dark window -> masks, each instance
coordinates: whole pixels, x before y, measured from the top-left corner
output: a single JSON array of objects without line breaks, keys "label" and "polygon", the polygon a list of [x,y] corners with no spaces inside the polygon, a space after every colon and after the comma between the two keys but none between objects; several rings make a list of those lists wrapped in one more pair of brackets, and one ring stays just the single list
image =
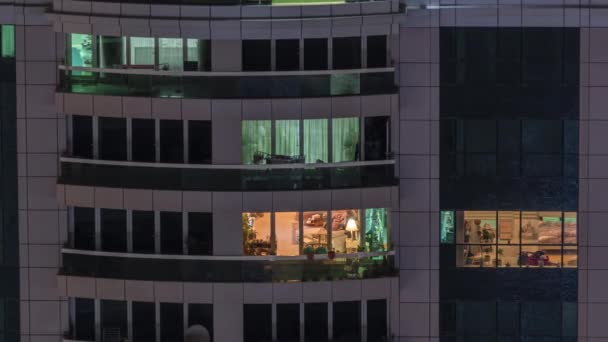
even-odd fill
[{"label": "dark window", "polygon": [[183,305],[180,303],[160,303],[160,342],[183,342],[184,338],[183,335],[184,331],[183,312]]},{"label": "dark window", "polygon": [[571,337],[577,337],[578,328],[577,321],[578,307],[576,302],[562,302],[562,336]]},{"label": "dark window", "polygon": [[279,341],[292,342],[299,342],[300,330],[300,304],[277,304],[277,337]]},{"label": "dark window", "polygon": [[86,250],[95,250],[95,214],[93,208],[74,207],[74,248]]},{"label": "dark window", "polygon": [[127,252],[126,210],[114,209],[100,209],[101,223],[101,249],[106,251]]},{"label": "dark window", "polygon": [[271,71],[271,40],[242,40],[242,63],[243,71]]},{"label": "dark window", "polygon": [[365,126],[365,144],[364,148],[365,154],[365,160],[384,160],[389,158],[389,149],[390,129],[389,125],[390,119],[388,116],[379,116],[377,117],[366,117],[364,122]]},{"label": "dark window", "polygon": [[213,340],[213,304],[188,304],[188,326],[201,325],[206,328],[210,335],[212,342]]},{"label": "dark window", "polygon": [[95,341],[95,304],[94,299],[75,298],[75,311],[74,315],[75,325],[75,334],[74,338],[77,340],[86,341]]},{"label": "dark window", "polygon": [[136,210],[132,212],[132,220],[133,252],[138,253],[155,253],[155,245],[154,212],[150,211],[138,211]]},{"label": "dark window", "polygon": [[213,244],[212,239],[213,235],[212,218],[212,213],[188,213],[188,254],[195,255],[212,255],[212,248]]},{"label": "dark window", "polygon": [[110,160],[126,160],[127,155],[126,130],[126,120],[122,118],[112,118],[100,117],[98,122],[99,126],[99,155],[101,159]]},{"label": "dark window", "polygon": [[300,54],[299,49],[300,39],[282,39],[280,40],[276,40],[276,70],[280,71],[299,70],[299,58]]},{"label": "dark window", "polygon": [[182,233],[183,229],[182,224],[182,212],[160,212],[160,236],[161,254],[183,254],[183,238]]},{"label": "dark window", "polygon": [[244,342],[264,342],[272,340],[272,311],[271,304],[244,304]]},{"label": "dark window", "polygon": [[133,342],[146,342],[155,341],[156,337],[156,316],[155,303],[149,302],[132,302],[132,314]]},{"label": "dark window", "polygon": [[523,120],[523,135],[522,143],[523,151],[527,153],[562,153],[562,147],[563,132],[561,120]]},{"label": "dark window", "polygon": [[304,70],[328,70],[328,40],[324,38],[311,38],[309,39],[304,39]]},{"label": "dark window", "polygon": [[127,304],[125,301],[107,300],[101,300],[101,335],[104,339],[109,339],[113,337],[122,338],[127,338]]},{"label": "dark window", "polygon": [[156,159],[156,148],[155,125],[155,120],[149,119],[132,119],[131,128],[132,126],[132,157],[133,161],[144,162],[154,162]]},{"label": "dark window", "polygon": [[388,336],[387,331],[387,302],[384,298],[379,300],[369,300],[367,303],[367,341],[380,341],[384,338]]},{"label": "dark window", "polygon": [[382,68],[387,66],[387,37],[383,35],[381,36],[367,36],[367,68]]},{"label": "dark window", "polygon": [[356,301],[351,301],[347,302],[333,302],[333,336],[335,340],[344,341],[359,341],[361,336],[361,321],[360,302]]},{"label": "dark window", "polygon": [[523,302],[521,305],[521,333],[526,336],[560,336],[562,332],[562,317],[560,307],[562,303],[553,301],[551,302]]},{"label": "dark window", "polygon": [[212,138],[211,121],[188,121],[188,128],[189,152],[189,163],[210,164],[212,160]]},{"label": "dark window", "polygon": [[160,161],[167,163],[183,163],[184,154],[183,151],[183,122],[180,120],[160,120]]},{"label": "dark window", "polygon": [[85,116],[74,115],[72,118],[72,135],[73,155],[76,157],[89,158],[93,158],[93,137],[92,118],[89,116]]},{"label": "dark window", "polygon": [[123,59],[123,38],[121,37],[103,36],[98,37],[99,47],[99,68],[118,68],[122,67],[126,63]]},{"label": "dark window", "polygon": [[342,38],[333,38],[333,45],[332,49],[333,55],[333,69],[357,69],[361,68],[361,37],[344,37]]},{"label": "dark window", "polygon": [[306,342],[311,342],[324,341],[328,339],[328,310],[327,303],[305,303],[305,338]]}]

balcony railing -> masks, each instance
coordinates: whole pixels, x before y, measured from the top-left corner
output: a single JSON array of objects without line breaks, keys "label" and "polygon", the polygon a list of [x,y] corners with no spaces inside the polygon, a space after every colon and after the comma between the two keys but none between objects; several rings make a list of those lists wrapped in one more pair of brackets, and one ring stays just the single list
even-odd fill
[{"label": "balcony railing", "polygon": [[320,164],[237,165],[168,164],[96,160],[62,157],[59,184],[124,188],[194,191],[278,191],[336,189],[393,186],[397,184],[394,174],[394,160],[371,161]]},{"label": "balcony railing", "polygon": [[325,5],[351,3],[372,2],[379,2],[390,1],[388,0],[92,0],[98,2],[110,2],[114,3],[119,2],[124,2],[142,4],[160,4],[183,5],[215,5],[226,6],[243,5],[241,6],[250,5]]},{"label": "balcony railing", "polygon": [[108,69],[60,66],[61,81],[59,91],[69,93],[95,94],[102,95],[178,98],[295,98],[391,94],[397,91],[395,83],[394,68],[315,71],[269,72],[228,72],[168,71],[121,69]]},{"label": "balcony railing", "polygon": [[175,281],[192,282],[262,282],[307,281],[378,278],[395,276],[394,259],[394,252],[339,254],[330,260],[327,255],[315,255],[314,260],[307,260],[307,256],[203,256],[140,254],[62,249],[63,264],[62,275],[137,280]]}]

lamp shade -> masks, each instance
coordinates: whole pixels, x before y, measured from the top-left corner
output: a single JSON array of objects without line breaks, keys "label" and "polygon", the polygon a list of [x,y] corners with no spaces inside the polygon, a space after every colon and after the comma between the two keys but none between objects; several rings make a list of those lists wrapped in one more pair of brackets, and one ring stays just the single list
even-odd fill
[{"label": "lamp shade", "polygon": [[358,228],[356,222],[353,218],[349,218],[347,222],[346,227],[345,229],[350,232],[353,232],[358,230]]}]

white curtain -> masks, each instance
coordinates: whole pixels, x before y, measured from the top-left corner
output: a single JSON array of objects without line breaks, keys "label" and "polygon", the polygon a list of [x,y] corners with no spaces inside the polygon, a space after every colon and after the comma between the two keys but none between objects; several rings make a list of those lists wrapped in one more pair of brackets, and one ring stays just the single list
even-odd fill
[{"label": "white curtain", "polygon": [[320,161],[325,163],[329,161],[328,154],[328,119],[310,119],[308,120],[304,120],[304,147],[305,163],[316,163]]},{"label": "white curtain", "polygon": [[155,65],[155,42],[154,38],[144,37],[131,37],[130,40],[131,44],[130,51],[131,55],[130,60],[131,58],[130,64],[137,65]]},{"label": "white curtain", "polygon": [[255,152],[271,153],[271,120],[244,120],[242,123],[242,160],[243,164],[253,164],[253,157]]},{"label": "white curtain", "polygon": [[275,153],[279,155],[294,156],[300,155],[299,128],[300,120],[277,120],[275,123]]},{"label": "white curtain", "polygon": [[358,156],[359,142],[359,119],[355,117],[350,118],[336,118],[332,119],[332,144],[333,162],[345,162],[357,160]]},{"label": "white curtain", "polygon": [[183,39],[179,38],[159,38],[159,66],[168,70],[175,71],[182,71],[183,69],[184,56],[183,55]]}]

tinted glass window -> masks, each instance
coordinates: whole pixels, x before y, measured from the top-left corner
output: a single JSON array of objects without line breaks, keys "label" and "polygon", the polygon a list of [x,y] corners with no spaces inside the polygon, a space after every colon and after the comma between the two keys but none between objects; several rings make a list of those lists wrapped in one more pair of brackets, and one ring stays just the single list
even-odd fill
[{"label": "tinted glass window", "polygon": [[367,341],[380,341],[387,336],[387,301],[383,299],[379,300],[369,300],[367,303]]},{"label": "tinted glass window", "polygon": [[533,153],[562,153],[562,148],[563,130],[561,120],[523,120],[523,148],[524,152]]},{"label": "tinted glass window", "polygon": [[76,157],[88,158],[92,158],[93,154],[93,137],[92,118],[89,116],[85,116],[73,115],[72,118],[72,141],[73,155]]},{"label": "tinted glass window", "polygon": [[212,255],[212,250],[213,242],[212,238],[213,234],[212,219],[211,213],[188,213],[188,253],[192,255]]},{"label": "tinted glass window", "polygon": [[300,57],[299,49],[300,39],[281,39],[276,41],[276,70],[280,71],[295,70],[299,70],[299,55]]},{"label": "tinted glass window", "polygon": [[112,160],[126,160],[127,151],[126,136],[126,120],[122,118],[110,118],[100,117],[98,122],[99,126],[99,155],[101,159]]},{"label": "tinted glass window", "polygon": [[160,120],[160,161],[167,163],[183,163],[184,154],[183,151],[183,122],[180,120]]},{"label": "tinted glass window", "polygon": [[74,248],[78,249],[91,250],[95,250],[95,214],[93,208],[74,207]]},{"label": "tinted glass window", "polygon": [[105,300],[101,300],[101,334],[105,337],[113,336],[123,338],[127,338],[127,304],[125,301]]},{"label": "tinted glass window", "polygon": [[210,335],[212,342],[213,340],[213,304],[188,304],[188,326],[201,325],[206,328]]},{"label": "tinted glass window", "polygon": [[333,38],[333,46],[332,50],[333,56],[333,69],[357,69],[361,68],[361,37],[344,37],[342,38]]},{"label": "tinted glass window", "polygon": [[304,70],[326,70],[328,67],[328,40],[324,38],[313,38],[309,39],[304,39]]},{"label": "tinted glass window", "polygon": [[77,340],[88,341],[95,341],[95,306],[94,299],[75,298],[75,311],[74,315],[75,323],[75,334],[74,338]]},{"label": "tinted glass window", "polygon": [[160,214],[161,254],[183,254],[182,217],[182,212],[161,212]]},{"label": "tinted glass window", "polygon": [[244,341],[247,342],[263,342],[272,340],[272,323],[271,304],[244,304]]},{"label": "tinted glass window", "polygon": [[149,119],[132,119],[132,157],[133,161],[146,162],[154,162],[156,159],[156,149],[155,126],[155,120]]},{"label": "tinted glass window", "polygon": [[138,253],[154,253],[155,249],[155,245],[154,212],[150,211],[138,211],[136,210],[132,212],[132,226],[133,252]]},{"label": "tinted glass window", "polygon": [[160,342],[182,342],[184,339],[183,335],[184,331],[183,311],[183,307],[181,303],[160,303]]},{"label": "tinted glass window", "polygon": [[305,338],[306,342],[326,341],[328,337],[328,312],[327,303],[305,303]]},{"label": "tinted glass window", "polygon": [[242,61],[243,71],[267,71],[271,70],[271,40],[242,40]]},{"label": "tinted glass window", "polygon": [[387,66],[387,37],[383,35],[381,36],[367,36],[367,68],[381,68]]},{"label": "tinted glass window", "polygon": [[365,126],[365,145],[364,149],[365,153],[365,160],[383,160],[389,158],[389,148],[390,130],[389,126],[390,118],[387,116],[380,116],[378,117],[366,117],[364,122]]},{"label": "tinted glass window", "polygon": [[110,209],[100,209],[101,221],[101,246],[102,250],[106,251],[127,252],[126,210]]},{"label": "tinted glass window", "polygon": [[210,164],[212,160],[212,140],[211,121],[188,121],[188,128],[189,152],[189,162],[191,163]]},{"label": "tinted glass window", "polygon": [[98,37],[99,51],[99,68],[119,68],[126,64],[126,57],[123,52],[125,47],[123,45],[124,40],[123,37],[101,36]]},{"label": "tinted glass window", "polygon": [[132,318],[133,338],[134,342],[146,342],[155,341],[156,331],[156,324],[155,303],[151,302],[132,302]]},{"label": "tinted glass window", "polygon": [[354,301],[347,302],[333,302],[333,335],[334,339],[348,341],[358,341],[361,336],[361,321],[360,302]]},{"label": "tinted glass window", "polygon": [[300,320],[300,304],[277,304],[277,337],[279,341],[294,342],[299,342]]}]

